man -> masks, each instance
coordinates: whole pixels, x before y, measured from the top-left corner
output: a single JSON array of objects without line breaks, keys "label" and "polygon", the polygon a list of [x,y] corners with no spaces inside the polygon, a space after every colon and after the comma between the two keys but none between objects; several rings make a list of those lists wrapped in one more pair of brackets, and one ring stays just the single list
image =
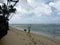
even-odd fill
[{"label": "man", "polygon": [[28,33],[30,33],[31,28],[31,24],[29,24],[28,27]]}]

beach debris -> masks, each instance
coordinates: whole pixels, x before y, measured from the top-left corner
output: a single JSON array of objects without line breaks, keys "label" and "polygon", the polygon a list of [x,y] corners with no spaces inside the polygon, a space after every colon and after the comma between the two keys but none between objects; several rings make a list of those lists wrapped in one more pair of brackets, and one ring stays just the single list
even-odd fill
[{"label": "beach debris", "polygon": [[28,30],[24,29],[25,32]]}]

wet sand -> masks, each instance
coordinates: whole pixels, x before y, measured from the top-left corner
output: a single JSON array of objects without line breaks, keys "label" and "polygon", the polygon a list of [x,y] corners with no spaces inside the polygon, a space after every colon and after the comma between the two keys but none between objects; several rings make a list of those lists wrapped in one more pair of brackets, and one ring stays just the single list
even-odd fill
[{"label": "wet sand", "polygon": [[15,29],[11,27],[10,26],[10,30],[9,30],[7,35],[3,38],[0,40],[0,45],[60,45],[60,40],[55,39],[44,36],[31,33],[29,33],[19,30]]}]

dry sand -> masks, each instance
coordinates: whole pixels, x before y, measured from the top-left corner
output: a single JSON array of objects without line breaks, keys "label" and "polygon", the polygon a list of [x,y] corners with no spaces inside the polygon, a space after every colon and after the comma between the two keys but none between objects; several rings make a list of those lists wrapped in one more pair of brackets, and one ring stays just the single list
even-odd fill
[{"label": "dry sand", "polygon": [[0,40],[0,45],[60,45],[60,40],[54,39],[40,35],[29,33],[15,29],[10,27],[10,30],[9,30],[7,35],[3,38]]}]

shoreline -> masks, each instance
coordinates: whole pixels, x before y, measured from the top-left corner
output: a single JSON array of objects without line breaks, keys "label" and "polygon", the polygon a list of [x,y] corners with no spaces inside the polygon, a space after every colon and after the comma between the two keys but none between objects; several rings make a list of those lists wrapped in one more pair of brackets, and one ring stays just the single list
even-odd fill
[{"label": "shoreline", "polygon": [[[60,38],[52,35],[41,32],[32,31],[31,29],[31,33],[35,33],[34,34],[46,36],[50,38],[54,38],[60,40]],[[12,26],[10,26],[18,30],[24,31],[24,29]],[[27,30],[27,32],[28,32],[28,31]]]},{"label": "shoreline", "polygon": [[0,40],[0,45],[60,45],[60,40],[55,39],[47,37],[48,36],[39,35],[32,33],[28,33],[24,31],[19,30],[12,27],[10,27],[10,30],[9,30],[7,35],[3,38]]}]

